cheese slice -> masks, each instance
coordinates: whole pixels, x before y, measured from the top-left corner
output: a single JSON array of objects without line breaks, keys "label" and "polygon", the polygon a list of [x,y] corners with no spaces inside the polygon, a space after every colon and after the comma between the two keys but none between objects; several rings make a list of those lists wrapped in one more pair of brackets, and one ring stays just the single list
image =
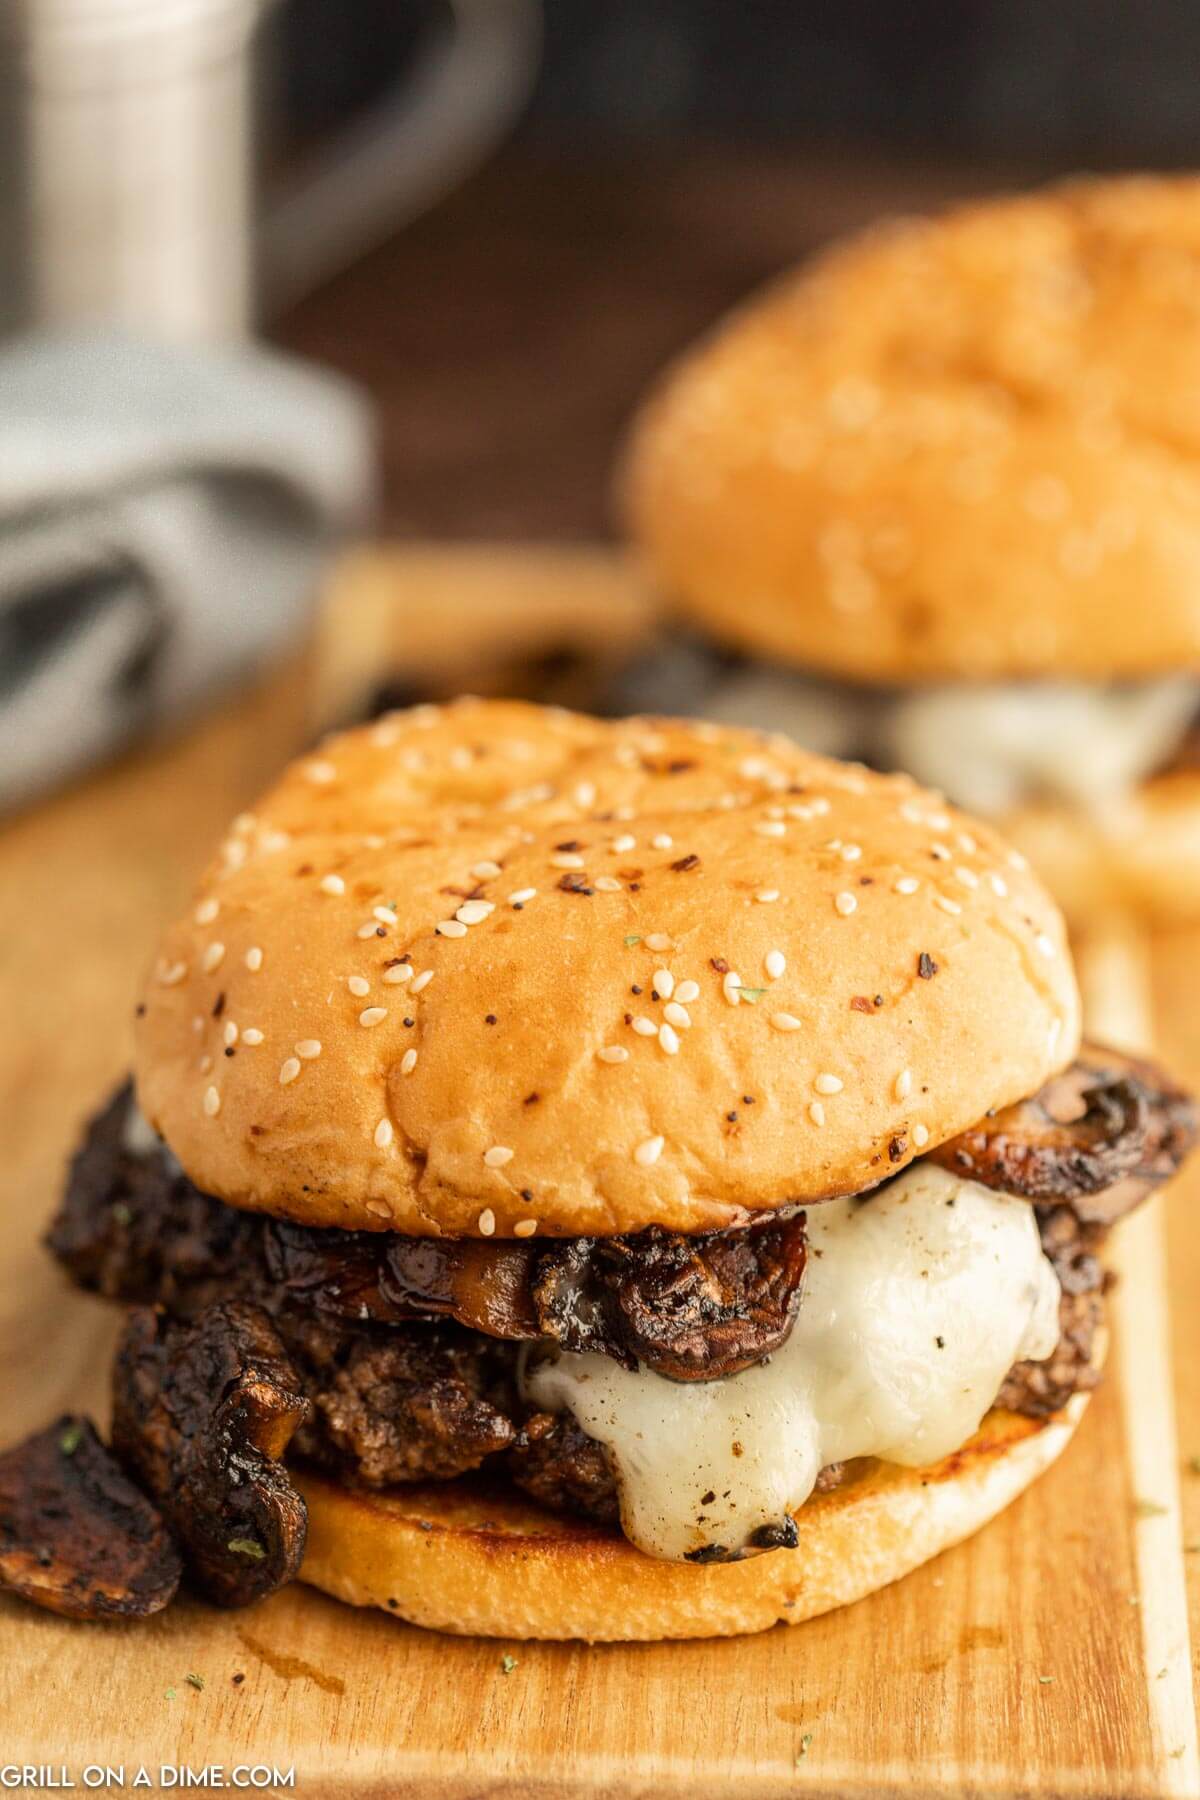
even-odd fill
[{"label": "cheese slice", "polygon": [[1058,1342],[1059,1283],[1041,1248],[1033,1206],[920,1161],[871,1198],[834,1200],[808,1209],[809,1257],[797,1320],[785,1345],[762,1365],[707,1383],[677,1383],[643,1368],[629,1370],[600,1354],[527,1352],[519,1375],[524,1398],[546,1410],[569,1410],[586,1433],[609,1447],[619,1487],[623,1528],[632,1542],[651,1556],[675,1560],[747,1550],[760,1527],[781,1522],[809,1497],[822,1466],[867,1454],[909,1466],[929,1465],[961,1446],[978,1427],[1014,1361],[1047,1358]]}]

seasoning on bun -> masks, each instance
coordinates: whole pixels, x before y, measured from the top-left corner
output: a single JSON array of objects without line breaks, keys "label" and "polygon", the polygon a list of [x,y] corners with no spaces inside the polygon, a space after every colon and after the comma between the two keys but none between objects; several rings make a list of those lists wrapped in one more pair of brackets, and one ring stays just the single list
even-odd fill
[{"label": "seasoning on bun", "polygon": [[[665,375],[638,417],[623,474],[625,509],[651,574],[684,621],[738,661],[711,671],[694,703],[700,710],[788,724],[804,742],[909,770],[978,810],[1005,817],[1033,808],[1052,862],[1091,862],[1093,886],[1120,897],[1126,852],[1136,864],[1131,896],[1158,911],[1200,907],[1200,787],[1195,780],[1194,729],[1200,713],[1200,199],[1200,178],[1082,181],[867,231],[752,299]],[[1168,882],[1143,879],[1162,814],[1178,815],[1186,854]],[[1121,804],[1143,789],[1148,813]]]},{"label": "seasoning on bun", "polygon": [[1173,1171],[1192,1142],[1192,1104],[1151,1067],[1079,1043],[1078,997],[1058,913],[1018,853],[911,782],[818,758],[778,736],[658,719],[599,721],[518,704],[465,702],[390,716],[305,756],[227,837],[187,913],[161,940],[138,1009],[135,1079],[89,1128],[49,1241],[76,1281],[134,1305],[117,1360],[113,1448],[163,1513],[195,1580],[222,1603],[244,1603],[298,1573],[336,1595],[451,1631],[604,1639],[736,1633],[825,1610],[892,1580],[981,1525],[1055,1457],[1075,1427],[1103,1356],[1103,1280],[1097,1252],[1113,1220]]}]

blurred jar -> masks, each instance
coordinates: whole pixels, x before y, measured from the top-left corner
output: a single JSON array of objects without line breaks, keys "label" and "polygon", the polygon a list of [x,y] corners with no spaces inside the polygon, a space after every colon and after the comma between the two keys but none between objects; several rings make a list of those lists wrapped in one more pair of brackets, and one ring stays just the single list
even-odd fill
[{"label": "blurred jar", "polygon": [[[262,136],[256,97],[271,88],[270,75],[254,64],[260,21],[273,0],[6,0],[0,32],[0,327],[112,324],[173,339],[229,339],[250,330],[259,308],[292,300],[436,199],[486,154],[519,110],[536,74],[540,39],[538,0],[446,0],[439,6],[414,7],[421,20],[381,96],[307,156],[304,177],[259,212],[253,152]],[[342,32],[354,0],[323,0],[340,11]]]}]

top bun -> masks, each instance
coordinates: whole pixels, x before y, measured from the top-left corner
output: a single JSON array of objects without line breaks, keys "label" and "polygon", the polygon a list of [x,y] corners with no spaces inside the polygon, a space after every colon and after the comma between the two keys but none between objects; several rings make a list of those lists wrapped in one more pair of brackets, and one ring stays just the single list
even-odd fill
[{"label": "top bun", "polygon": [[669,373],[637,420],[625,472],[627,511],[658,583],[717,637],[788,663],[870,682],[1038,676],[1133,678],[1200,664],[1200,178],[1082,182],[869,231],[751,301]]},{"label": "top bun", "polygon": [[238,819],[186,916],[167,931],[147,980],[136,1031],[136,1080],[143,1110],[199,1187],[236,1205],[314,1224],[434,1235],[608,1234],[652,1224],[697,1232],[744,1221],[754,1210],[859,1190],[1037,1086],[1075,1054],[1078,999],[1059,914],[1022,859],[996,836],[908,782],[815,757],[785,739],[691,723],[637,719],[612,724],[522,704],[467,701],[402,713],[336,738],[292,767],[255,813]]}]

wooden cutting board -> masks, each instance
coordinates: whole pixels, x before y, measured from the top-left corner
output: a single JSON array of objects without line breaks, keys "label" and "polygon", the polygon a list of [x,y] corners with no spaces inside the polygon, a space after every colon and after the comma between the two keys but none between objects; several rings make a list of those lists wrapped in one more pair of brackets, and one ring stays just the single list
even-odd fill
[{"label": "wooden cutting board", "polygon": [[[1200,1416],[1200,1167],[1125,1228],[1110,1374],[1062,1461],[989,1529],[903,1582],[837,1615],[745,1640],[630,1647],[541,1646],[441,1638],[294,1587],[254,1611],[224,1615],[187,1600],[143,1626],[78,1627],[0,1599],[0,1762],[65,1764],[81,1787],[84,1763],[145,1767],[268,1764],[294,1768],[296,1792],[311,1795],[700,1795],[1186,1795],[1200,1793],[1188,1623],[1200,1643]],[[429,639],[458,572],[471,568],[453,634],[534,604],[610,631],[614,607],[638,607],[625,573],[604,552],[496,553],[421,550],[359,559],[336,586],[313,664],[293,666],[198,728],[120,765],[0,831],[3,1003],[0,1066],[5,1148],[0,1226],[0,1442],[8,1442],[70,1406],[105,1411],[106,1368],[115,1326],[110,1309],[69,1289],[37,1244],[82,1120],[126,1066],[130,998],[154,930],[185,898],[194,872],[229,815],[243,807],[308,733],[313,692],[328,713],[383,656],[400,665],[415,622]],[[1146,959],[1159,1038],[1180,1071],[1200,1083],[1200,935],[1181,933],[1155,944]],[[1145,1031],[1138,945],[1124,945],[1114,960],[1092,961],[1095,1008],[1117,1036]]]}]

